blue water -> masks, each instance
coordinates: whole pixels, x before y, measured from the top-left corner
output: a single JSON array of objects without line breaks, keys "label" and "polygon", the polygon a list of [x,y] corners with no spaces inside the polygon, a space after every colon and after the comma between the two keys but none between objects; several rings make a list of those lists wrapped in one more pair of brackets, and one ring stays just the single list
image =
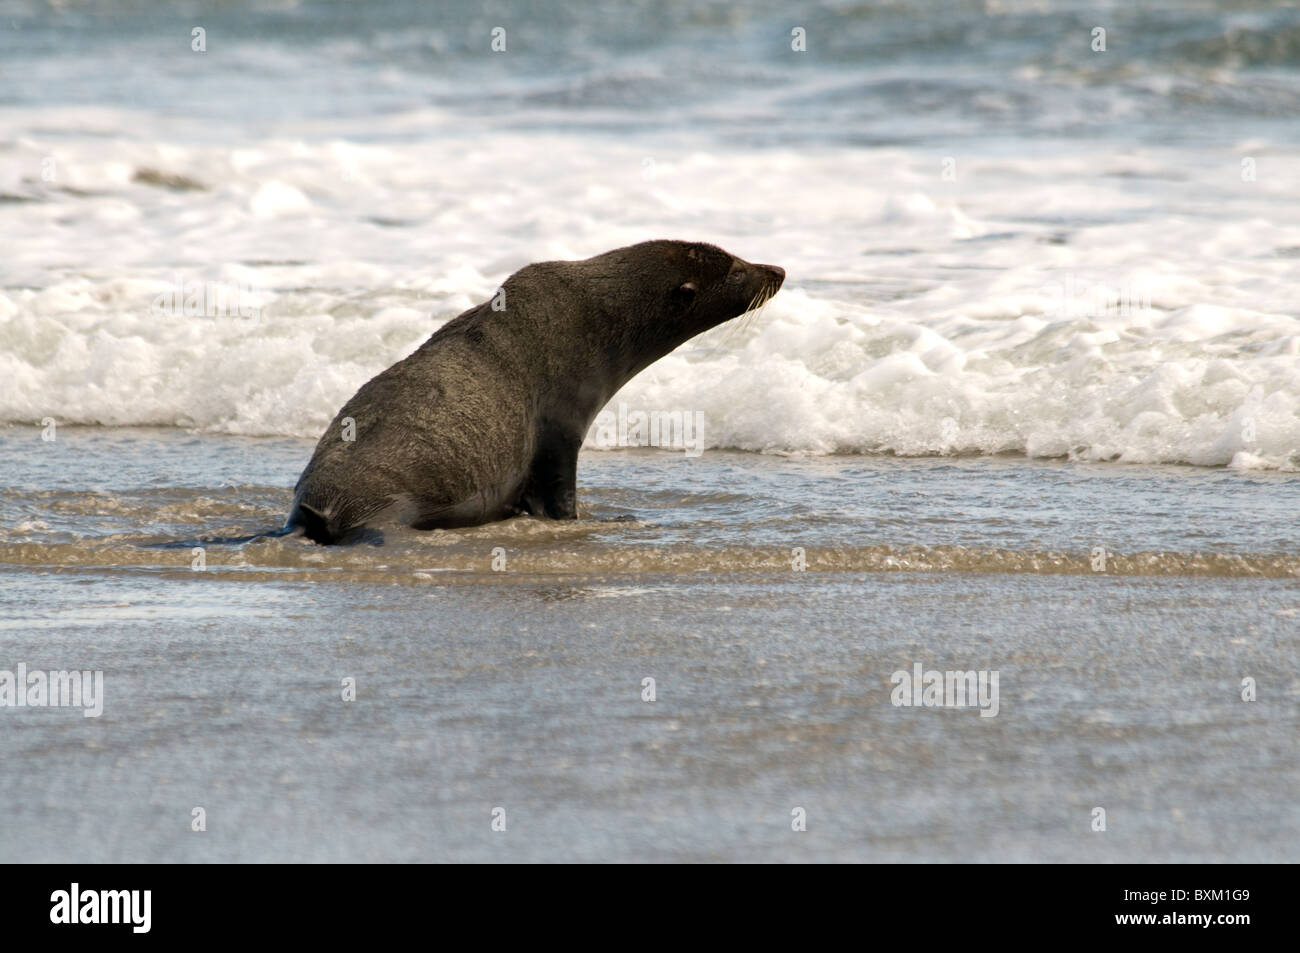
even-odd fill
[{"label": "blue water", "polygon": [[[363,118],[430,107],[457,112],[473,128],[590,129],[617,135],[667,133],[755,145],[782,143],[902,144],[1068,137],[1154,143],[1212,141],[1226,133],[1292,135],[1300,128],[1300,10],[1271,3],[1080,3],[1076,0],[885,3],[680,3],[646,0],[604,5],[522,2],[385,2],[245,3],[7,3],[0,7],[0,105],[100,104],[262,127],[286,118]],[[206,30],[206,52],[191,51],[192,29]],[[505,30],[505,52],[491,51],[495,28]],[[792,50],[794,29],[805,30],[806,51]],[[1092,50],[1096,28],[1105,29],[1105,52]]]}]

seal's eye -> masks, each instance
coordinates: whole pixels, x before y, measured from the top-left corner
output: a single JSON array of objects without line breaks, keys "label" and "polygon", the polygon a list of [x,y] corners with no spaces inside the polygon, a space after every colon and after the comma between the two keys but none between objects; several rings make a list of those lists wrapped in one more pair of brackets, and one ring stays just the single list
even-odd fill
[{"label": "seal's eye", "polygon": [[684,309],[690,308],[694,302],[696,296],[697,288],[695,282],[686,282],[673,291],[674,298],[680,306]]},{"label": "seal's eye", "polygon": [[728,275],[726,281],[730,284],[738,284],[744,281],[746,274],[745,270],[733,269]]}]

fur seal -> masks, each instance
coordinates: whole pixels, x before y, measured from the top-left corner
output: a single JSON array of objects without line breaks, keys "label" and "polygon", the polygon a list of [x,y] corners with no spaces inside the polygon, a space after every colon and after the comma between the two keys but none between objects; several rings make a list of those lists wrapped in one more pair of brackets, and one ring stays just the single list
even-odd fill
[{"label": "fur seal", "polygon": [[350,541],[379,524],[401,523],[420,530],[489,523],[523,513],[557,519],[575,519],[577,452],[596,414],[631,377],[690,338],[765,303],[782,286],[783,268],[746,262],[711,244],[658,240],[629,246],[579,261],[550,261],[529,265],[508,278],[496,297],[450,320],[411,355],[369,380],[341,409],[319,441],[298,482],[285,530],[324,544]]}]

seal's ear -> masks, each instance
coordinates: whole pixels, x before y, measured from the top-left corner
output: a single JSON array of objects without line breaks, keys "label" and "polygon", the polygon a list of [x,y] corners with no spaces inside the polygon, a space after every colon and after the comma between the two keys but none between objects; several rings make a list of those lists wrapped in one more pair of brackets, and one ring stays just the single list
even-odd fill
[{"label": "seal's ear", "polygon": [[694,302],[697,291],[697,285],[693,282],[686,282],[678,287],[673,293],[674,302],[680,307],[682,311],[688,310]]}]

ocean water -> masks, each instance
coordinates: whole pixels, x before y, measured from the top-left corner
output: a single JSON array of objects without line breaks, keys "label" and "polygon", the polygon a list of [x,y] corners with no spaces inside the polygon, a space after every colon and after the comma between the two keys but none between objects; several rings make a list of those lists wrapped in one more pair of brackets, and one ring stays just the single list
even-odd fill
[{"label": "ocean water", "polygon": [[[1300,547],[1295,536],[1300,433],[1300,11],[1294,3],[673,3],[43,3],[0,1],[0,325],[0,666],[105,671],[104,715],[0,707],[0,836],[0,860],[1296,860],[1300,771]],[[690,446],[611,446],[594,431],[581,457],[577,524],[522,520],[453,532],[389,533],[381,545],[326,550],[293,538],[202,544],[279,526],[315,438],[354,390],[530,261],[583,257],[652,237],[702,240],[787,269],[785,287],[760,313],[704,334],[636,377],[609,406],[615,419],[645,412],[698,422]],[[914,664],[1002,673],[1000,714],[894,707],[889,675]],[[204,834],[189,830],[195,805],[213,818]],[[1107,832],[1089,829],[1096,806],[1110,812]],[[793,808],[808,810],[808,831],[790,831]],[[505,833],[489,827],[496,806],[512,819]]]},{"label": "ocean water", "polygon": [[[636,4],[605,10],[521,2],[459,13],[459,4],[334,4],[78,7],[27,13],[18,5],[0,35],[0,231],[8,248],[0,291],[0,420],[25,423],[177,426],[221,433],[315,437],[356,388],[529,261],[585,256],[655,236],[704,240],[787,269],[786,289],[744,333],[723,328],[654,366],[620,395],[630,406],[703,412],[710,447],[766,452],[939,454],[1020,452],[1030,456],[1295,470],[1300,463],[1300,338],[1293,297],[1300,250],[1300,17],[1294,7],[1031,4],[814,5],[796,18],[782,4]],[[1107,29],[1105,52],[1091,51],[1093,25]],[[492,28],[505,28],[506,52],[491,53]],[[207,52],[191,51],[191,29],[202,24]],[[807,52],[790,50],[794,28],[806,29]]]}]

